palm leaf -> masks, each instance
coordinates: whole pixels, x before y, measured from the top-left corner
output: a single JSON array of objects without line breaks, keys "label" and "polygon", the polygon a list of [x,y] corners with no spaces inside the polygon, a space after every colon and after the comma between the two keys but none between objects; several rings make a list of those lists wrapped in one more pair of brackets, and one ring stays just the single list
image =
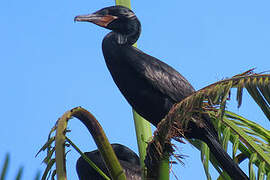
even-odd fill
[{"label": "palm leaf", "polygon": [[[190,120],[198,124],[203,123],[198,117],[198,113],[208,113],[213,121],[213,123],[216,127],[224,149],[227,150],[230,141],[233,151],[232,156],[236,162],[240,162],[245,159],[249,159],[249,174],[251,179],[255,178],[256,174],[254,170],[254,165],[258,167],[257,180],[262,178],[266,175],[269,179],[270,165],[270,148],[269,146],[270,132],[254,122],[233,113],[225,110],[226,103],[230,96],[231,89],[236,87],[237,91],[236,99],[238,103],[238,107],[240,107],[242,103],[243,89],[245,88],[254,100],[262,110],[266,117],[270,120],[270,80],[269,82],[270,74],[254,74],[251,70],[244,73],[212,84],[198,91],[185,99],[172,108],[168,114],[159,125],[155,135],[154,139],[151,143],[156,145],[149,147],[151,148],[158,147],[158,150],[149,150],[148,156],[156,158],[159,158],[158,154],[162,154],[166,144],[167,146],[172,138],[176,138],[183,137],[186,126]],[[202,160],[208,180],[209,176],[208,162],[210,161],[217,170],[222,174],[217,164],[213,158],[207,156],[205,146],[194,146],[201,150]],[[160,139],[164,139],[165,143],[160,141]],[[194,144],[194,141],[189,141],[193,144]]]},{"label": "palm leaf", "polygon": [[[92,135],[94,139],[105,162],[109,172],[113,179],[122,180],[126,179],[124,172],[104,132],[101,126],[92,114],[86,110],[80,107],[72,109],[68,111],[60,118],[58,120],[55,127],[53,127],[49,134],[48,140],[42,147],[37,154],[43,151],[47,150],[47,155],[43,160],[47,165],[42,177],[44,180],[51,176],[53,180],[55,175],[59,179],[66,180],[66,167],[65,162],[66,156],[65,147],[70,145],[78,151],[89,164],[94,169],[105,179],[110,179],[89,159],[77,147],[71,140],[66,137],[67,127],[68,120],[74,117],[78,118],[87,128]],[[52,170],[54,165],[56,165],[56,170]],[[52,136],[52,133],[55,133],[55,136]],[[55,146],[52,145],[54,142]]]},{"label": "palm leaf", "polygon": [[1,174],[0,178],[1,180],[5,180],[6,178],[7,171],[9,164],[9,158],[10,160],[9,154],[6,154],[3,166],[1,170]]}]

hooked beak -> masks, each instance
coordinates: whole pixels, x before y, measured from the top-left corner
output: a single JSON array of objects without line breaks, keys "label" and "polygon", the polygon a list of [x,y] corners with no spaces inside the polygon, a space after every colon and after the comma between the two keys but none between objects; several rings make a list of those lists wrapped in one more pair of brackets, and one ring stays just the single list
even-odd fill
[{"label": "hooked beak", "polygon": [[114,20],[118,18],[116,16],[108,15],[101,15],[97,14],[93,13],[95,14],[82,15],[76,16],[74,19],[74,21],[82,21],[89,22],[93,23],[102,27],[105,27],[106,28],[108,24],[112,22]]}]

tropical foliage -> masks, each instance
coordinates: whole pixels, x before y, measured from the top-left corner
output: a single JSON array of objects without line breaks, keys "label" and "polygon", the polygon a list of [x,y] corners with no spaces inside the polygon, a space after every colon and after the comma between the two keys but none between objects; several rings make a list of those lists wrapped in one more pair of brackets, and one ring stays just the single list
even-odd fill
[{"label": "tropical foliage", "polygon": [[[160,123],[155,135],[154,140],[149,144],[154,143],[149,155],[158,158],[167,151],[171,152],[172,147],[170,143],[172,138],[178,139],[183,136],[185,129],[187,123],[191,120],[198,124],[202,123],[194,115],[200,113],[208,113],[211,117],[212,121],[217,128],[219,135],[219,137],[225,150],[227,150],[228,144],[230,141],[233,146],[232,158],[237,162],[240,163],[245,159],[249,159],[249,175],[250,179],[255,179],[255,174],[254,165],[258,168],[257,175],[257,179],[263,179],[265,175],[269,178],[270,173],[269,169],[270,165],[269,148],[269,131],[263,128],[263,127],[236,114],[225,110],[226,102],[230,99],[231,89],[236,87],[237,91],[236,99],[240,108],[242,101],[243,89],[245,88],[261,109],[269,120],[269,110],[270,84],[269,82],[270,74],[255,74],[250,71],[245,72],[245,73],[217,82],[202,89],[193,94],[182,101],[173,108],[171,110],[165,119]],[[204,166],[207,178],[211,178],[209,171],[209,160],[217,170],[217,171],[228,179],[227,175],[223,173],[215,159],[211,155],[208,148],[205,144],[195,140],[189,140],[194,146],[201,150],[202,161]]]},{"label": "tropical foliage", "polygon": [[[269,97],[270,91],[269,74],[256,74],[248,72],[218,82],[203,88],[174,106],[164,119],[158,126],[153,139],[148,145],[146,161],[147,171],[146,177],[160,179],[164,179],[164,175],[159,167],[166,167],[168,170],[168,161],[164,161],[171,155],[178,156],[173,153],[173,146],[171,143],[171,138],[181,142],[184,135],[186,125],[189,121],[193,121],[198,124],[203,123],[196,118],[198,114],[207,113],[211,116],[212,121],[218,131],[220,139],[225,150],[227,150],[230,142],[232,145],[232,157],[238,164],[247,159],[249,163],[249,175],[250,179],[262,179],[270,177],[270,159],[269,154],[270,150],[269,146],[270,132],[258,124],[234,113],[230,112],[225,109],[227,100],[231,99],[230,94],[231,88],[236,88],[237,92],[236,99],[240,108],[242,101],[243,89],[245,88],[263,111],[268,119],[269,111]],[[65,137],[67,122],[71,117],[76,117],[84,123],[92,134],[98,134],[94,139],[104,156],[113,153],[105,150],[109,149],[102,139],[107,138],[94,116],[82,108],[78,107],[67,112],[59,119],[57,125],[52,129],[47,143],[43,146],[41,150],[47,149],[47,156],[44,160],[48,165],[43,177],[45,179],[48,175],[49,170],[56,161],[56,171],[52,172],[52,176],[57,174],[58,178],[65,177],[64,159],[65,153],[64,147],[68,144],[72,145],[82,156],[84,154],[66,137]],[[201,151],[201,158],[205,171],[207,179],[211,179],[211,174],[209,170],[209,164],[211,163],[221,175],[219,178],[230,179],[228,175],[219,167],[218,163],[211,154],[206,144],[203,143],[198,140],[190,140],[188,141]],[[115,175],[121,171],[121,166],[120,169],[113,170]],[[56,130],[56,136],[51,137],[51,133]],[[56,160],[51,155],[56,151]],[[57,165],[57,161],[58,157],[62,157],[59,160],[60,165]],[[113,179],[122,179],[118,175]],[[111,163],[118,162],[115,158]],[[55,140],[55,147],[51,146]],[[57,155],[57,149],[61,153]],[[59,167],[63,169],[60,172]],[[155,176],[160,172],[158,177]],[[92,164],[90,160],[87,161]],[[110,165],[115,167],[117,165]]]}]

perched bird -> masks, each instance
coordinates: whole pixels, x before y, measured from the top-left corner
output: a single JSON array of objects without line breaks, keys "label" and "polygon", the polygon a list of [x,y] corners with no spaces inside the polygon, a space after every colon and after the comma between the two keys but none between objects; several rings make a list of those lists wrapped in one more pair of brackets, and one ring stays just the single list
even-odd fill
[{"label": "perched bird", "polygon": [[[165,116],[174,104],[195,92],[194,88],[191,85],[181,74],[171,67],[158,59],[147,54],[132,46],[138,40],[141,30],[141,26],[140,22],[134,13],[128,8],[121,6],[110,6],[102,9],[92,14],[76,16],[74,21],[83,21],[90,22],[113,31],[105,36],[102,43],[102,49],[106,64],[111,74],[114,81],[121,92],[129,103],[137,113],[156,126]],[[185,137],[199,139],[205,142],[209,146],[210,150],[218,161],[220,165],[233,179],[238,180],[249,179],[246,175],[224,150],[218,140],[217,133],[215,129],[207,116],[203,116],[203,125],[197,126],[194,122],[190,121],[188,129],[185,133]]]},{"label": "perched bird", "polygon": [[[120,144],[112,144],[112,147],[124,171],[128,180],[141,180],[141,175],[140,160],[136,153],[132,151],[132,150],[125,146]],[[81,157],[77,160],[76,169],[80,180],[104,180],[104,178],[94,169]],[[85,155],[92,161],[108,176],[110,176],[108,171],[103,160],[99,151],[95,150],[90,152],[85,152]]]}]

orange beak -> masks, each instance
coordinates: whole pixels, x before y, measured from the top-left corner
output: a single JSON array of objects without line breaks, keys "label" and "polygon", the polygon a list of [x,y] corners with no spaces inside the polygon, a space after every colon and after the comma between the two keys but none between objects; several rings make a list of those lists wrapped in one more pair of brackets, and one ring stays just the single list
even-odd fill
[{"label": "orange beak", "polygon": [[102,27],[107,27],[107,25],[117,18],[116,16],[108,15],[91,14],[87,14],[89,15],[80,15],[75,17],[74,20],[75,21],[82,21],[89,22],[93,23]]}]

